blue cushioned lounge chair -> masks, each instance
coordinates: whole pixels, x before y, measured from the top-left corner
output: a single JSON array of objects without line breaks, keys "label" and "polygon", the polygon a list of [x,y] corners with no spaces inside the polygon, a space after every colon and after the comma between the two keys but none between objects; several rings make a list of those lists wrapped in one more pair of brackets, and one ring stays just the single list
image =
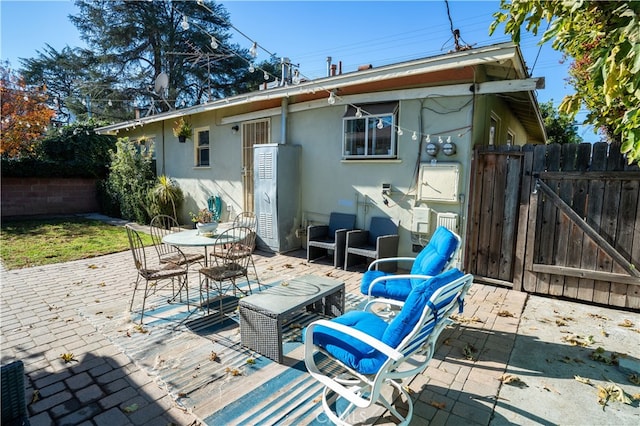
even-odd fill
[{"label": "blue cushioned lounge chair", "polygon": [[[349,419],[361,420],[364,413],[356,413],[358,409],[365,409],[375,404],[381,404],[405,426],[411,421],[413,407],[411,398],[404,389],[401,379],[414,377],[426,368],[435,351],[437,340],[444,327],[451,322],[449,317],[452,313],[461,312],[464,298],[473,280],[473,276],[454,268],[422,282],[412,289],[404,303],[392,302],[402,306],[398,315],[388,322],[367,308],[363,311],[351,311],[332,320],[319,320],[310,324],[305,331],[305,363],[310,374],[323,385],[323,408],[325,413],[335,424],[342,425],[350,424]],[[383,395],[389,394],[384,390],[389,386],[402,395],[407,413],[403,416]]]},{"label": "blue cushioned lounge chair", "polygon": [[[370,297],[390,299],[401,301],[405,300],[412,289],[426,279],[438,274],[449,267],[454,259],[456,253],[459,249],[461,240],[458,235],[444,227],[440,226],[434,232],[429,242],[415,258],[403,257],[380,259],[370,263],[368,270],[364,273],[361,283],[361,292]],[[409,274],[392,274],[381,271],[375,269],[378,264],[384,262],[411,262],[411,268]]]}]

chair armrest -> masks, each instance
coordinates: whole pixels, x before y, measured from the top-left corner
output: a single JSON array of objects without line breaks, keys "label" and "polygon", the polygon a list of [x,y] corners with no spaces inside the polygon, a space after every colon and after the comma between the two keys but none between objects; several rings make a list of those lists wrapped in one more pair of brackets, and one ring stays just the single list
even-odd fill
[{"label": "chair armrest", "polygon": [[328,231],[329,229],[328,225],[311,225],[307,227],[307,236],[309,240],[320,237],[325,237],[328,235]]},{"label": "chair armrest", "polygon": [[392,299],[384,298],[377,298],[371,300],[366,303],[363,309],[363,311],[368,312],[372,312],[370,313],[376,314],[371,308],[373,305],[381,303],[383,304],[397,306],[395,307],[401,308],[404,304],[404,302]]},{"label": "chair armrest", "polygon": [[354,246],[363,245],[367,243],[369,231],[365,230],[352,230],[347,232],[346,239],[346,247]]},{"label": "chair armrest", "polygon": [[385,235],[378,237],[376,242],[377,246],[378,257],[383,258],[391,256],[397,256],[399,237],[398,235]]},{"label": "chair armrest", "polygon": [[395,361],[402,359],[405,356],[400,352],[391,347],[379,340],[374,338],[371,336],[356,329],[328,320],[318,320],[313,322],[307,327],[305,337],[305,346],[310,343],[313,344],[313,329],[318,326],[322,326],[348,335],[374,348]]},{"label": "chair armrest", "polygon": [[415,260],[415,257],[389,257],[387,258],[377,259],[371,262],[369,266],[368,270],[374,270],[375,266],[376,265],[380,263],[389,262],[410,262],[412,265]]},{"label": "chair armrest", "polygon": [[371,291],[376,284],[383,281],[391,281],[403,279],[419,279],[428,280],[434,276],[426,275],[400,274],[398,275],[389,275],[383,276],[376,278],[370,283],[369,287],[368,296],[372,297]]}]

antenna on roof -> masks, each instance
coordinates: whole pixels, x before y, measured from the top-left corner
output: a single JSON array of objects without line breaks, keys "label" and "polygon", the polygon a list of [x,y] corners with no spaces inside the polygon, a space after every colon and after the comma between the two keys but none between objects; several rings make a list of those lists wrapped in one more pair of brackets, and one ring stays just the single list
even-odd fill
[{"label": "antenna on roof", "polygon": [[[447,11],[447,15],[450,23],[450,27],[454,40],[455,52],[468,50],[473,49],[471,45],[467,44],[461,38],[459,29],[454,29],[452,20],[450,12],[448,0],[445,0],[446,7]],[[461,40],[465,45],[459,45]],[[449,51],[450,54],[453,51]]]}]

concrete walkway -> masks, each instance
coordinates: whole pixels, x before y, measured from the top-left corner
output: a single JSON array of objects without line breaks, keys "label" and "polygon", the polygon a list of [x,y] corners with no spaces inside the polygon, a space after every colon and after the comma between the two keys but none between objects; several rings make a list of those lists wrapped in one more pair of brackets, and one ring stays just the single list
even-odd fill
[{"label": "concrete walkway", "polygon": [[[413,424],[453,425],[462,424],[496,425],[511,424],[593,424],[638,425],[640,418],[637,400],[628,405],[610,400],[606,408],[598,404],[597,385],[618,384],[629,395],[640,394],[640,387],[627,379],[637,369],[640,315],[632,313],[531,296],[510,290],[475,283],[466,302],[464,314],[458,318],[461,325],[444,333],[442,342],[428,369],[408,384],[415,398]],[[202,423],[196,409],[182,409],[159,383],[104,336],[79,313],[88,307],[92,309],[117,302],[128,308],[136,273],[129,251],[90,259],[11,271],[1,270],[1,364],[17,359],[24,361],[27,377],[26,397],[32,425],[188,425]],[[348,292],[358,293],[361,270],[347,272],[334,269],[328,262],[306,263],[303,250],[282,256],[257,252],[255,258],[259,276],[264,282],[309,273],[329,275],[346,283]],[[629,370],[591,358],[597,347],[603,347],[605,359],[615,352]],[[63,360],[63,354],[72,355],[70,363]],[[576,380],[576,375],[588,380],[591,384]]]}]

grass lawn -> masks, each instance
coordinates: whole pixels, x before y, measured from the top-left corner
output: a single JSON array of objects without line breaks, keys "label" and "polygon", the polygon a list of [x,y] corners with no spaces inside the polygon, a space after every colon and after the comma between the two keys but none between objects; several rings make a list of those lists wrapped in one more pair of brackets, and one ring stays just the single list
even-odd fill
[{"label": "grass lawn", "polygon": [[[122,251],[130,249],[126,230],[122,227],[110,225],[100,221],[74,217],[64,217],[39,220],[13,221],[3,221],[1,226],[0,243],[0,257],[6,269],[13,269],[43,265],[93,257]],[[144,245],[152,245],[151,237],[147,234],[141,233]]]}]

